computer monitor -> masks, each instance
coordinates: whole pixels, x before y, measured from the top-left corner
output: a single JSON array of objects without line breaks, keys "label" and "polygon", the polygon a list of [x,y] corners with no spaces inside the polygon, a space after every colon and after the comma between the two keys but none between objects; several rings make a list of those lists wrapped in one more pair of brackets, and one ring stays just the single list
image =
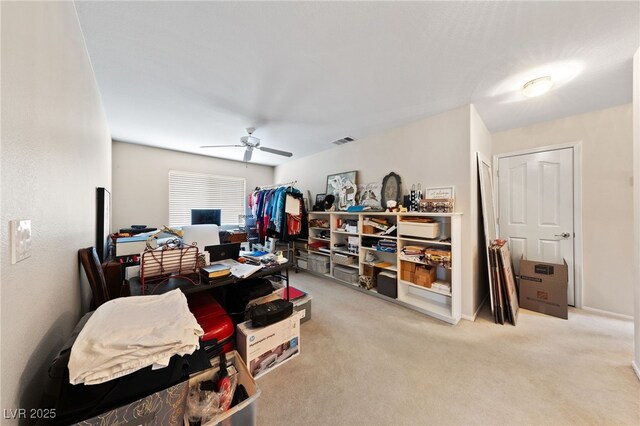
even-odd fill
[{"label": "computer monitor", "polygon": [[221,225],[221,209],[191,209],[191,225],[210,224]]}]

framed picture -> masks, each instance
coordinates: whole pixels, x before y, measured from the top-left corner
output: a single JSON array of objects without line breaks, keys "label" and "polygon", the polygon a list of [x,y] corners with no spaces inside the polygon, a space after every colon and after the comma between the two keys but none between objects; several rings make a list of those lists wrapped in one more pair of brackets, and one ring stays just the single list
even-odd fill
[{"label": "framed picture", "polygon": [[426,194],[425,198],[430,199],[454,199],[454,187],[450,186],[452,187],[448,187],[428,188],[426,190]]},{"label": "framed picture", "polygon": [[454,212],[454,187],[440,187],[436,188],[426,188],[426,198],[420,201],[420,211],[442,213],[450,213]]},{"label": "framed picture", "polygon": [[373,182],[375,183],[363,184],[358,185],[357,205],[368,207],[375,210],[382,209],[381,199],[382,199],[382,182]]},{"label": "framed picture", "polygon": [[324,202],[326,194],[318,194],[316,195],[315,204],[317,206],[322,206],[322,205]]},{"label": "framed picture", "polygon": [[111,201],[109,191],[102,187],[98,187],[96,193],[96,248],[97,254],[101,262],[104,262],[109,256],[109,246],[111,218]]},{"label": "framed picture", "polygon": [[356,181],[356,171],[349,171],[351,172],[346,172],[329,175],[327,178],[326,195],[332,194],[335,198],[335,210],[340,211],[356,205],[357,186]]},{"label": "framed picture", "polygon": [[385,176],[382,183],[381,194],[381,202],[382,208],[387,208],[387,201],[395,201],[398,203],[400,202],[401,190],[401,180],[400,176],[392,172]]}]

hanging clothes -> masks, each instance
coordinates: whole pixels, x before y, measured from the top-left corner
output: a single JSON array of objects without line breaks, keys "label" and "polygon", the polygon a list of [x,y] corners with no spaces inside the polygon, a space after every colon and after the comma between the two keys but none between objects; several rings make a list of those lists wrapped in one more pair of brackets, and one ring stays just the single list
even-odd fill
[{"label": "hanging clothes", "polygon": [[252,213],[256,219],[256,224],[259,237],[262,242],[268,236],[272,236],[286,242],[302,236],[306,233],[306,212],[301,191],[291,186],[278,186],[280,187],[262,189],[258,188],[248,196],[248,202]]}]

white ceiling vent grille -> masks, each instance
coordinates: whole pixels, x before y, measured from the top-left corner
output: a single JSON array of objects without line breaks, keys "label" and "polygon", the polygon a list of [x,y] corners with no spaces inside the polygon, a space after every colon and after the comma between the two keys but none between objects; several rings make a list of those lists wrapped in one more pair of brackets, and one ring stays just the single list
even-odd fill
[{"label": "white ceiling vent grille", "polygon": [[354,138],[349,137],[345,137],[338,140],[332,142],[333,144],[340,145],[348,143],[354,141]]}]

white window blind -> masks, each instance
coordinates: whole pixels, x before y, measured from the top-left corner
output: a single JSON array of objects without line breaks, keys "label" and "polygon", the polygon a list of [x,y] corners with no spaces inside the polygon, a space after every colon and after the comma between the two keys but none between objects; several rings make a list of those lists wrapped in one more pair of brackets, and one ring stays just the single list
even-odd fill
[{"label": "white window blind", "polygon": [[191,224],[191,209],[221,209],[221,224],[238,224],[239,215],[245,215],[245,192],[246,182],[244,178],[211,175],[189,172],[169,170],[169,226],[176,227]]}]

